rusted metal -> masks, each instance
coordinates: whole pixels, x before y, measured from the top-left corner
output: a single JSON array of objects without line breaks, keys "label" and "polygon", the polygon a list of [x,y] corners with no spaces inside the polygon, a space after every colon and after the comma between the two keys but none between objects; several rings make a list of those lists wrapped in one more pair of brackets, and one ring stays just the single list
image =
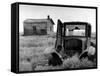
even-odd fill
[{"label": "rusted metal", "polygon": [[[74,50],[75,50],[76,47],[77,49],[76,48],[76,52],[78,48],[78,47],[82,49],[79,49],[78,51],[81,52],[79,50],[83,51],[90,46],[91,32],[91,25],[89,23],[85,22],[66,22],[62,23],[61,20],[58,19],[57,27],[56,40],[55,48],[59,45],[60,45],[65,49],[63,50],[67,52],[69,49],[67,49],[66,51],[66,48],[70,48],[70,49],[71,50],[71,49]],[[72,36],[74,35],[70,36],[66,36],[65,33],[66,35],[66,26],[69,27],[71,27],[72,24],[74,26],[72,28],[74,29],[69,29],[69,31],[73,31],[75,29],[79,29],[80,31],[80,27],[81,28],[85,30],[85,36]],[[64,45],[69,44],[66,46]],[[85,27],[83,27],[84,24]],[[68,43],[66,41],[67,39]],[[77,47],[76,45],[77,43]],[[70,52],[71,52],[70,50],[69,53]]]}]

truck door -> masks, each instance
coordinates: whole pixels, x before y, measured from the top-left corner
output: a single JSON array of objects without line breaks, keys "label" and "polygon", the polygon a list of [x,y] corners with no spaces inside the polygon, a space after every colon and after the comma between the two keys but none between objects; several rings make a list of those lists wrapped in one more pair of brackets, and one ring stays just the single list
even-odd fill
[{"label": "truck door", "polygon": [[62,40],[63,36],[62,38],[63,34],[63,22],[62,24],[61,20],[58,19],[57,26],[57,27],[56,40],[55,47],[58,47],[56,46],[61,45],[62,47]]}]

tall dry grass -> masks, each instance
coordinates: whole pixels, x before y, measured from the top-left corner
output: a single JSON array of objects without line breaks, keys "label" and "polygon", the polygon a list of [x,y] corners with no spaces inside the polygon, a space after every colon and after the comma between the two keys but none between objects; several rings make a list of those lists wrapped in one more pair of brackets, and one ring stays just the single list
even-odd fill
[{"label": "tall dry grass", "polygon": [[64,60],[63,64],[60,66],[55,66],[57,67],[52,66],[48,66],[47,62],[48,64],[48,62],[45,56],[44,55],[44,50],[49,47],[54,47],[56,38],[51,36],[20,36],[20,42],[19,46],[20,44],[19,59],[19,70],[22,71],[27,71],[42,70],[47,70],[62,69],[66,69],[79,68],[83,68],[94,67],[95,65],[96,64],[92,62],[87,59],[87,58],[82,60],[82,61],[79,60],[77,55],[74,56],[70,58]]},{"label": "tall dry grass", "polygon": [[[20,41],[19,39],[20,43],[19,41],[20,48],[19,55],[19,60],[20,64],[19,62],[20,66],[19,65],[20,69],[18,70],[23,71],[24,71],[25,66],[27,68],[28,65],[29,67],[29,62],[30,64],[32,68],[34,66],[38,63],[44,63],[42,61],[46,60],[45,59],[43,55],[44,50],[48,47],[51,47],[55,45],[55,38],[51,36],[20,36]],[[28,60],[30,60],[30,62],[27,61]],[[30,68],[26,69],[28,70]],[[31,69],[34,70],[34,69],[35,68]]]}]

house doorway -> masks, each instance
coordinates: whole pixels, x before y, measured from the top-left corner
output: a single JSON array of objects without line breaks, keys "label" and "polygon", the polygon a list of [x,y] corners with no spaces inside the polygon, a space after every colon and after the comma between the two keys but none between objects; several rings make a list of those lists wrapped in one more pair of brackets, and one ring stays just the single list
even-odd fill
[{"label": "house doorway", "polygon": [[37,33],[36,34],[37,31],[36,26],[32,26],[33,28],[33,34],[36,35]]}]

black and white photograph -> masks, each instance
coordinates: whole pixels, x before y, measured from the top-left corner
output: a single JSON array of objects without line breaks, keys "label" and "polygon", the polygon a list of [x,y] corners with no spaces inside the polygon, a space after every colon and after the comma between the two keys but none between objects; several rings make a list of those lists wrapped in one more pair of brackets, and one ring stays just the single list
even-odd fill
[{"label": "black and white photograph", "polygon": [[64,70],[84,69],[95,68],[97,67],[97,50],[96,35],[97,31],[96,26],[96,8],[94,7],[89,8],[91,7],[71,6],[67,6],[45,5],[34,5],[23,4],[19,4],[19,53],[18,57],[19,63],[19,72],[26,72],[45,71]]}]

